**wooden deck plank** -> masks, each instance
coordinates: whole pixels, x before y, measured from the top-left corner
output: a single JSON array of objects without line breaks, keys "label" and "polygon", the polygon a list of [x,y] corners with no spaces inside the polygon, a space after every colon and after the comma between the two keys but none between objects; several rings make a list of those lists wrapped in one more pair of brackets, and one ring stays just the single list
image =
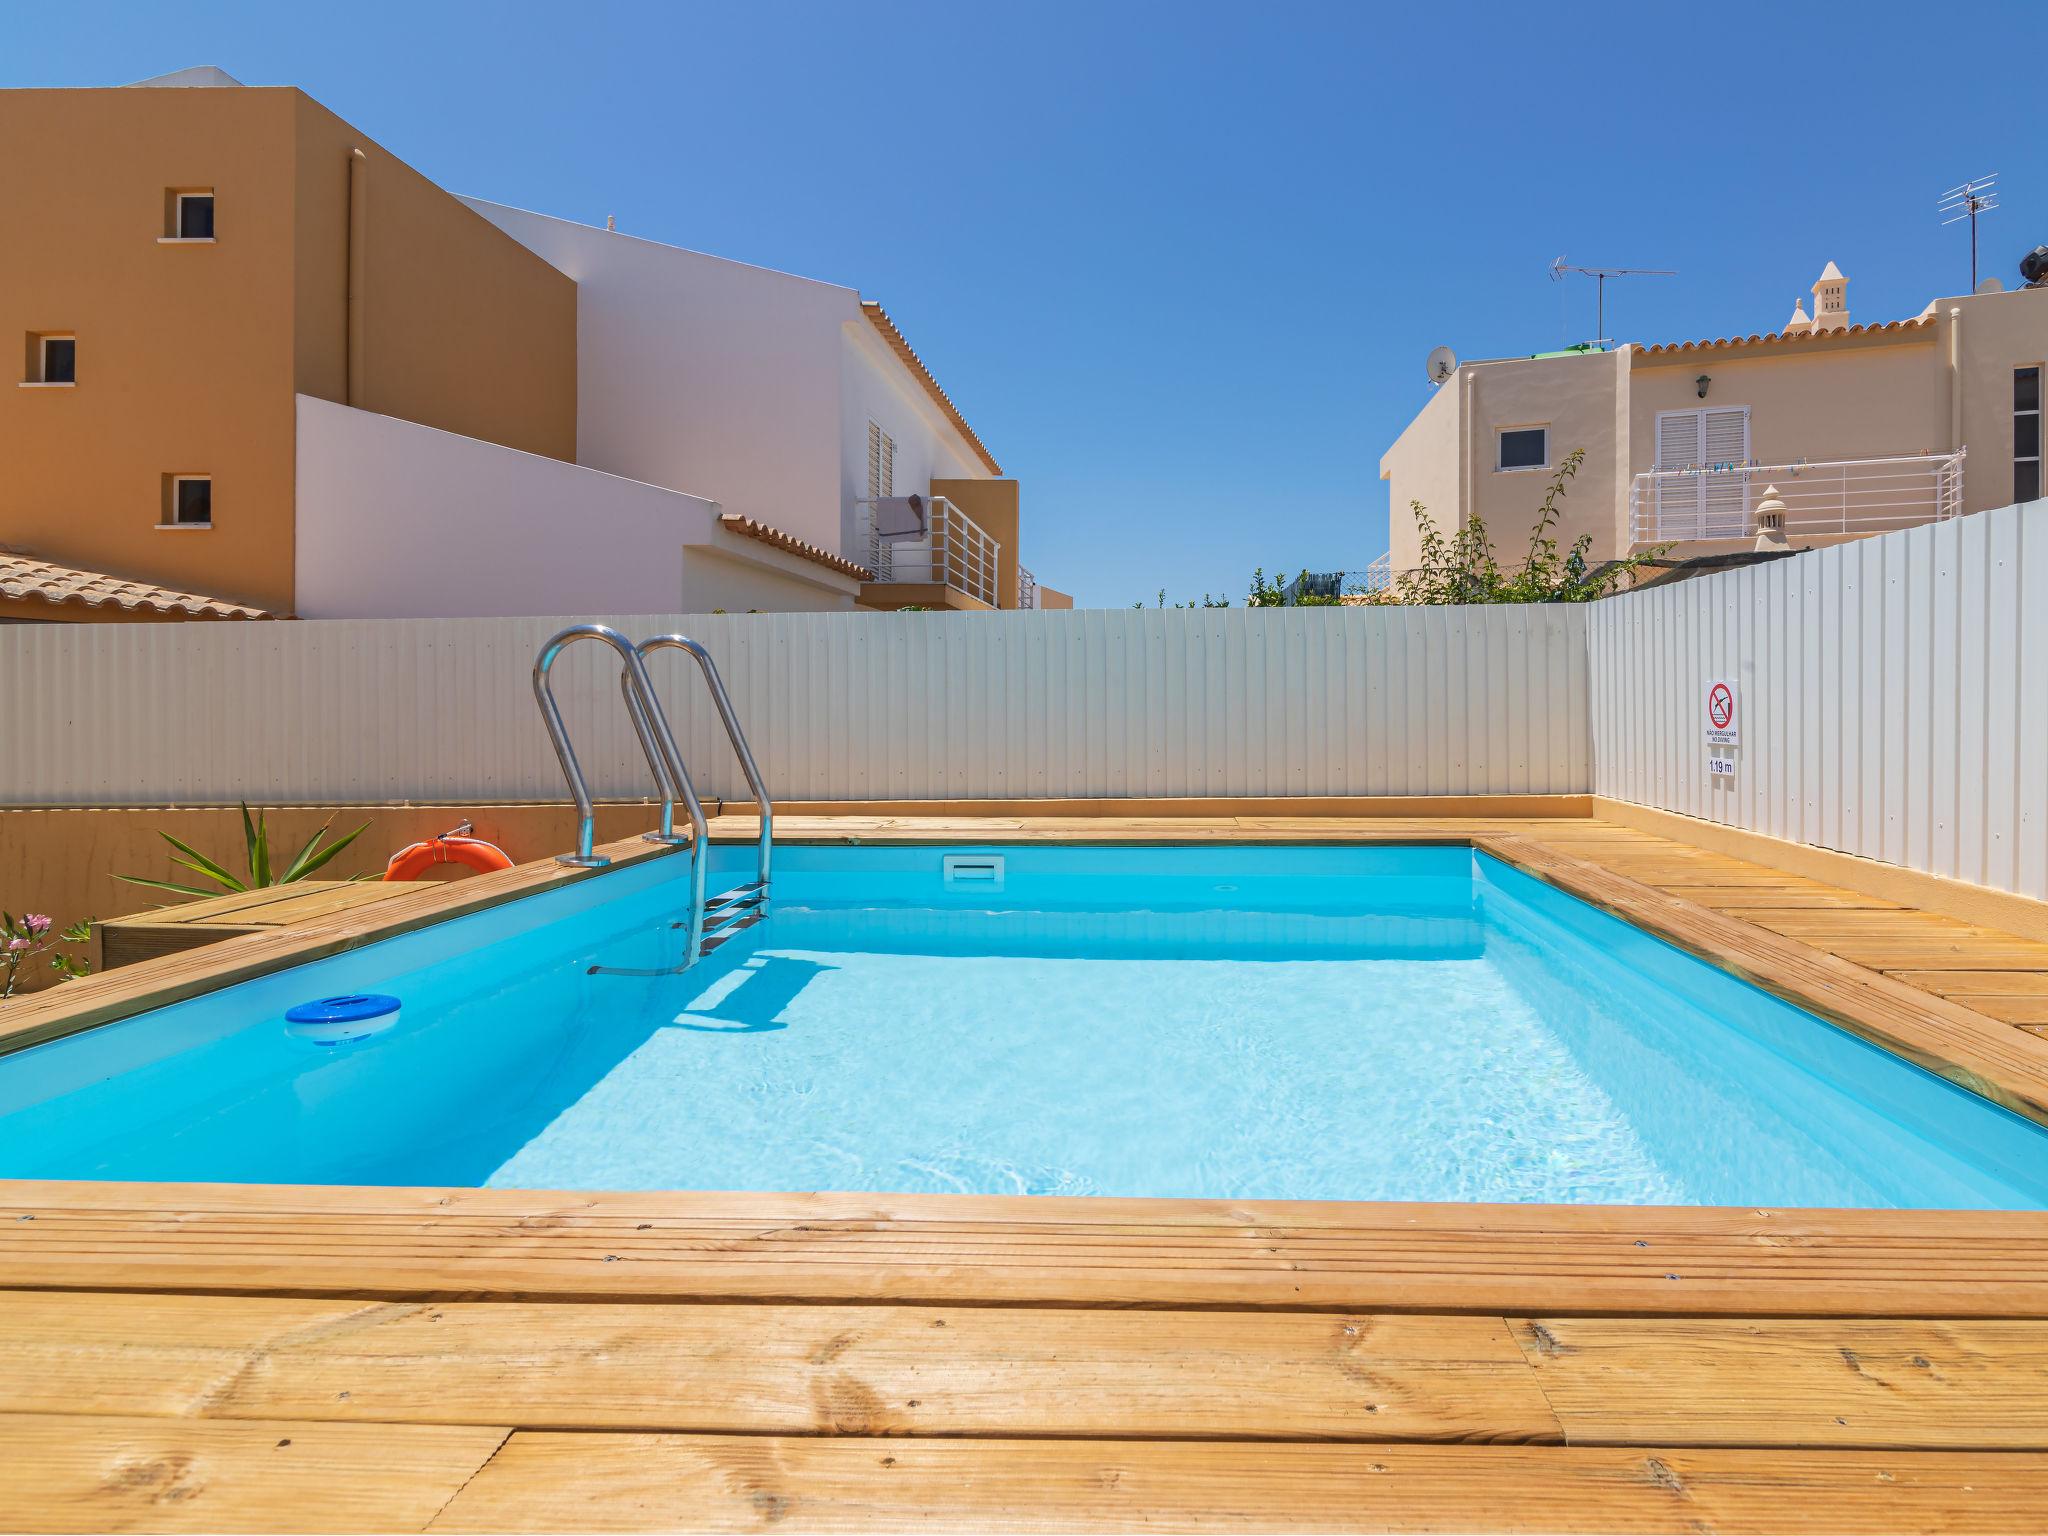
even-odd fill
[{"label": "wooden deck plank", "polygon": [[941,1531],[1125,1532],[1139,1527],[1186,1531],[1713,1533],[1782,1531],[2000,1533],[2036,1526],[2048,1487],[2048,1459],[2024,1454],[1751,1451],[986,1440],[871,1441],[734,1437],[517,1433],[434,1521],[431,1530]]},{"label": "wooden deck plank", "polygon": [[446,1426],[220,1421],[4,1414],[0,1427],[0,1530],[52,1532],[153,1531],[157,1532],[422,1530],[506,1440],[504,1429]]},{"label": "wooden deck plank", "polygon": [[523,1427],[880,1435],[960,1435],[1534,1442],[1563,1437],[1508,1327],[1500,1317],[907,1307],[469,1303],[417,1304],[254,1297],[28,1292],[0,1306],[0,1411],[442,1423],[511,1423]]},{"label": "wooden deck plank", "polygon": [[381,882],[368,884],[342,881],[305,881],[282,887],[263,887],[206,898],[179,901],[112,920],[140,926],[178,925],[188,923],[212,923],[241,918],[254,911],[273,909],[281,902],[298,900],[310,894],[341,888],[376,889]]},{"label": "wooden deck plank", "polygon": [[1800,1211],[999,1197],[645,1193],[553,1195],[519,1191],[0,1183],[0,1287],[355,1295],[393,1300],[581,1298],[1234,1308],[1281,1310],[1926,1315],[1933,1295],[1954,1315],[2048,1316],[2048,1214],[2023,1212]]},{"label": "wooden deck plank", "polygon": [[2048,996],[2048,973],[2028,971],[1971,970],[1905,970],[1888,971],[1893,978],[1905,985],[1932,992],[1968,996]]},{"label": "wooden deck plank", "polygon": [[419,888],[420,882],[346,881],[304,881],[171,905],[106,921],[100,928],[103,966],[113,969],[247,934],[310,924],[340,914],[389,902]]},{"label": "wooden deck plank", "polygon": [[[1789,912],[1806,909],[1827,910],[1902,910],[1894,904],[1856,893],[1825,890],[1811,891],[1785,887],[1697,886],[1659,882],[1651,882],[1668,893],[1713,909],[1728,912]],[[1592,862],[1600,862],[1597,855],[1591,855]]]},{"label": "wooden deck plank", "polygon": [[1745,920],[1787,936],[1804,939],[1823,947],[1835,941],[1861,946],[1883,945],[1897,953],[1923,948],[1959,953],[1980,949],[2027,957],[2036,967],[2048,965],[2048,946],[1920,913],[1848,911],[1771,911],[1750,912]]},{"label": "wooden deck plank", "polygon": [[2017,997],[1958,995],[1956,1000],[1987,1016],[2014,1025],[2048,1025],[2048,997]]},{"label": "wooden deck plank", "polygon": [[1571,1444],[1785,1446],[1926,1449],[2048,1449],[2048,1320],[2025,1321],[1560,1317],[1510,1320]]},{"label": "wooden deck plank", "polygon": [[1872,936],[1864,940],[1816,938],[1803,941],[1812,947],[1869,971],[1883,973],[1901,969],[1998,968],[2035,972],[2043,968],[2042,953],[2036,949],[1965,941],[1951,944]]}]

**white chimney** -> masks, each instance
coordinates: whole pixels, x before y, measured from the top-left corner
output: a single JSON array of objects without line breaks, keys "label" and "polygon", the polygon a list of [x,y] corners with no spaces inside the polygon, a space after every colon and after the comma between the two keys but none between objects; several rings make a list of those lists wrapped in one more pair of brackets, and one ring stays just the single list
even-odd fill
[{"label": "white chimney", "polygon": [[1814,330],[1829,331],[1846,327],[1849,322],[1849,312],[1846,300],[1846,279],[1831,259],[1811,290],[1815,301],[1812,319]]}]

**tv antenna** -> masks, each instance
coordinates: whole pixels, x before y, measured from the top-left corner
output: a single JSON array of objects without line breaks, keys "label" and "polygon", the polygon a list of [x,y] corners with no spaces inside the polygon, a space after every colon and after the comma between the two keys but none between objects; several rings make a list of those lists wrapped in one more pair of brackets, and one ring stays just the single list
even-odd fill
[{"label": "tv antenna", "polygon": [[1995,187],[1996,173],[1964,182],[1942,194],[1938,205],[1943,227],[1968,219],[1971,227],[1971,292],[1976,291],[1978,280],[1978,248],[1977,219],[1982,214],[1999,208],[1998,193]]},{"label": "tv antenna", "polygon": [[1607,345],[1604,322],[1604,285],[1607,278],[1637,275],[1677,275],[1675,271],[1668,269],[1635,269],[1592,267],[1571,265],[1562,254],[1548,268],[1551,280],[1561,282],[1568,272],[1596,277],[1596,343],[1603,346]]}]

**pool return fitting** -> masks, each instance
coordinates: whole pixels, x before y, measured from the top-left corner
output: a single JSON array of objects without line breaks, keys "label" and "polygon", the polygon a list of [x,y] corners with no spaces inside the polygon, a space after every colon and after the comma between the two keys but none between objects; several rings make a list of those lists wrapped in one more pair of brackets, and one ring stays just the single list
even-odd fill
[{"label": "pool return fitting", "polygon": [[[592,967],[593,973],[650,976],[680,973],[735,935],[767,917],[772,846],[772,802],[712,658],[702,644],[678,632],[655,636],[635,646],[625,635],[606,625],[585,622],[559,631],[540,649],[533,666],[533,688],[543,719],[578,809],[577,850],[557,857],[558,862],[578,868],[603,868],[611,860],[594,852],[594,802],[552,692],[550,672],[562,650],[579,640],[596,640],[612,648],[621,658],[620,692],[661,801],[658,829],[642,835],[651,842],[690,846],[690,906],[687,920],[674,925],[688,930],[684,956],[676,966],[645,969]],[[708,827],[703,808],[649,674],[644,658],[660,649],[681,649],[696,661],[757,806],[759,821],[756,879],[707,900]],[[679,798],[692,826],[687,836],[675,832],[674,811]]]}]

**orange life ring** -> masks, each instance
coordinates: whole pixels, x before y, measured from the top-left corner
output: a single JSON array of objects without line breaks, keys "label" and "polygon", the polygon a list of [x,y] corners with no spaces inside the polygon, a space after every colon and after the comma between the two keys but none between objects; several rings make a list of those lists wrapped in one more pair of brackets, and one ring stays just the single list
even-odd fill
[{"label": "orange life ring", "polygon": [[511,868],[514,862],[497,846],[481,839],[463,836],[429,838],[402,849],[390,859],[383,879],[387,881],[414,881],[433,865],[443,863],[460,863],[477,872],[489,872]]}]

